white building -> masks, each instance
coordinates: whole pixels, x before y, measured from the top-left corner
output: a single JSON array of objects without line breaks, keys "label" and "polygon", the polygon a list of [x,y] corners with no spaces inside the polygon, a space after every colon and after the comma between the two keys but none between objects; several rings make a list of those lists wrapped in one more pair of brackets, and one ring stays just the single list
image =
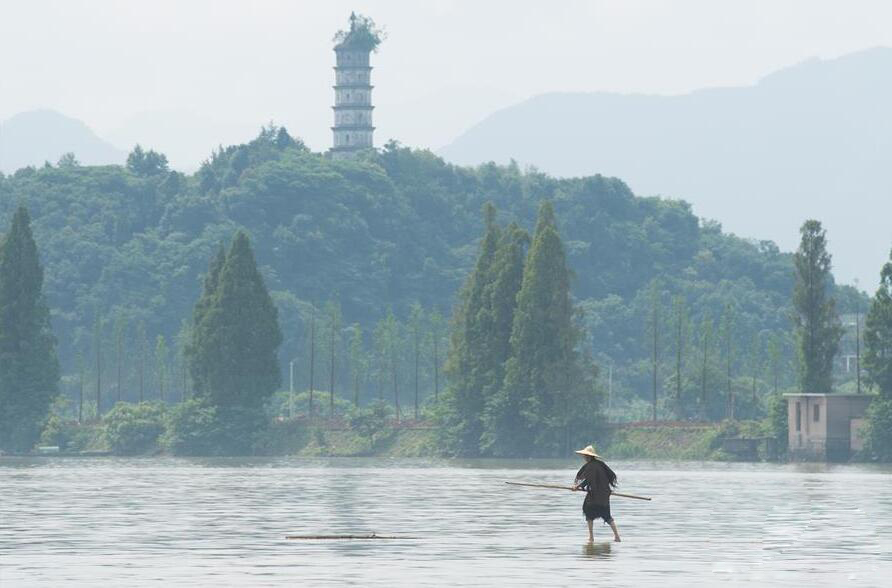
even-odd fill
[{"label": "white building", "polygon": [[847,461],[853,453],[863,448],[861,429],[865,421],[866,412],[873,395],[861,394],[809,394],[786,394],[788,413],[788,447],[791,458],[802,459],[837,461]]}]

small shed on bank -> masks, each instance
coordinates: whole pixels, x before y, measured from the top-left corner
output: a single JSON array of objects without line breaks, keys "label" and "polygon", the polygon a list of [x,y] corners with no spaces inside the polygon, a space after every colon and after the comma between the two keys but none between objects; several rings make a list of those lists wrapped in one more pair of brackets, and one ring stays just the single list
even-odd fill
[{"label": "small shed on bank", "polygon": [[806,460],[847,461],[853,453],[863,448],[863,441],[861,431],[872,396],[864,394],[804,394],[786,394],[788,414],[788,447],[791,458]]}]

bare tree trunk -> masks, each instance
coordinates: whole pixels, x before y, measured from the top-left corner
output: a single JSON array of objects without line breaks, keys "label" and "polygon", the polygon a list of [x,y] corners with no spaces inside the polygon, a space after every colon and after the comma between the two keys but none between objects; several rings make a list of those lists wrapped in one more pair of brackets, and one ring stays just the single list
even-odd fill
[{"label": "bare tree trunk", "polygon": [[438,340],[437,333],[434,333],[433,343],[434,363],[434,378],[435,388],[434,392],[435,400],[435,404],[438,400],[439,388],[439,365],[438,344]]},{"label": "bare tree trunk", "polygon": [[707,402],[707,377],[708,355],[708,338],[709,332],[708,328],[704,327],[702,376],[701,399],[701,407],[704,419],[708,416]]},{"label": "bare tree trunk", "polygon": [[392,378],[394,397],[395,406],[396,422],[399,423],[401,418],[398,383],[395,352],[392,348],[391,353],[391,362]]},{"label": "bare tree trunk", "polygon": [[96,339],[96,394],[96,420],[99,421],[102,415],[101,408],[101,329],[101,322],[97,318]]},{"label": "bare tree trunk", "polygon": [[658,317],[657,310],[655,304],[653,312],[653,335],[652,358],[652,421],[657,422],[657,411],[658,389],[657,379],[658,359],[658,327],[657,323]]},{"label": "bare tree trunk", "polygon": [[415,334],[415,354],[414,377],[414,418],[417,422],[419,418],[419,364],[420,354],[419,335],[416,325]]},{"label": "bare tree trunk", "polygon": [[122,402],[122,334],[119,328],[118,330],[116,340],[116,360],[117,382],[116,386],[117,398],[117,402]]},{"label": "bare tree trunk", "polygon": [[84,393],[84,373],[83,356],[79,354],[80,356],[80,369],[79,388],[78,411],[78,424],[83,424],[83,415]]},{"label": "bare tree trunk", "polygon": [[861,386],[860,352],[860,299],[856,304],[856,371],[857,391],[858,395],[862,393]]},{"label": "bare tree trunk", "polygon": [[757,379],[755,370],[752,377],[752,400],[754,414],[756,412],[757,392]]},{"label": "bare tree trunk", "polygon": [[727,336],[727,345],[726,349],[727,355],[727,415],[729,419],[734,420],[734,397],[732,385],[731,366],[732,361],[731,354],[731,346],[730,325],[729,328],[729,332]]},{"label": "bare tree trunk", "polygon": [[309,387],[308,416],[312,421],[313,418],[314,383],[315,348],[315,310],[313,316],[311,319],[311,331],[310,354],[309,379]]},{"label": "bare tree trunk", "polygon": [[330,347],[331,347],[329,355],[328,392],[328,418],[334,420],[334,321],[332,321],[331,326]]},{"label": "bare tree trunk", "polygon": [[140,342],[139,365],[138,369],[139,371],[139,401],[141,404],[144,400],[144,378],[145,356],[145,339],[144,336]]},{"label": "bare tree trunk", "polygon": [[329,387],[330,395],[330,419],[334,420],[334,393],[335,371],[335,327],[333,319],[330,330],[330,383]]},{"label": "bare tree trunk", "polygon": [[679,308],[677,319],[677,331],[676,354],[676,389],[675,393],[676,415],[677,418],[681,416],[681,392],[682,382],[681,378],[682,366],[683,342],[682,337],[682,327],[683,329],[681,311]]}]

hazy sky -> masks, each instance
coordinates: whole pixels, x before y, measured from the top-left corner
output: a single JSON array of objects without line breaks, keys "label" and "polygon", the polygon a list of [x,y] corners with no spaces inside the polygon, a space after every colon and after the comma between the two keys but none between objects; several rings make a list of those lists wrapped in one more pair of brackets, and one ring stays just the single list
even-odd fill
[{"label": "hazy sky", "polygon": [[[830,57],[877,45],[892,45],[892,1],[718,1],[714,0],[546,2],[508,1],[202,1],[0,1],[0,121],[24,109],[51,108],[83,120],[101,134],[130,140],[136,114],[170,110],[170,121],[199,115],[208,129],[218,124],[232,133],[275,119],[318,150],[329,147],[333,80],[331,38],[353,9],[368,15],[387,29],[389,37],[373,60],[378,144],[392,136],[412,145],[441,146],[492,109],[540,93],[555,91],[600,91],[678,93],[706,86],[750,84],[768,72],[813,56]],[[151,130],[151,115],[141,123]]]}]

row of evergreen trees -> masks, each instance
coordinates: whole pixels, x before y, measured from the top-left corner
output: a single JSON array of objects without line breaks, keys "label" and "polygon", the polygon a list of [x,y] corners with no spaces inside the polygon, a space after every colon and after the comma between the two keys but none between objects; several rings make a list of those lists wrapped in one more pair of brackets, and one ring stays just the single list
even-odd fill
[{"label": "row of evergreen trees", "polygon": [[551,202],[542,203],[533,237],[517,226],[498,227],[494,205],[488,204],[485,209],[485,228],[477,261],[460,294],[459,305],[455,312],[446,369],[450,384],[441,409],[445,447],[454,454],[508,456],[550,455],[567,448],[581,436],[589,438],[598,412],[594,384],[596,372],[594,364],[580,355],[577,345],[581,337],[570,295],[571,275],[556,224]]}]

